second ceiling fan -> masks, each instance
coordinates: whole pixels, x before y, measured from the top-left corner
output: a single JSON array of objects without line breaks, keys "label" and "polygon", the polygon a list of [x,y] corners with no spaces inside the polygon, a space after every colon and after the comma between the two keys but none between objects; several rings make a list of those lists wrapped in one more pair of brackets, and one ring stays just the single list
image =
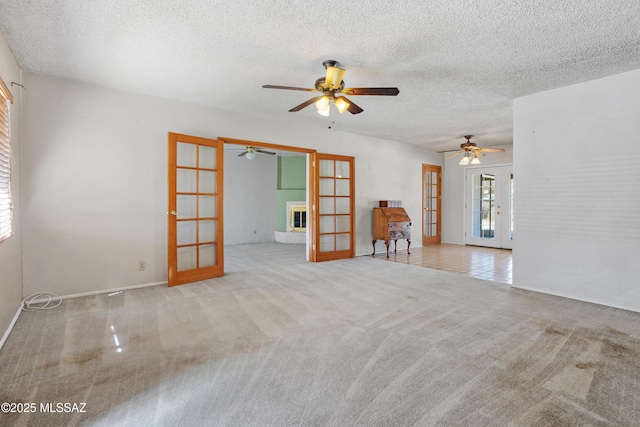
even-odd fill
[{"label": "second ceiling fan", "polygon": [[[500,148],[483,148],[479,147],[474,143],[470,141],[473,135],[465,135],[464,137],[467,141],[461,144],[459,149],[454,153],[445,157],[445,160],[460,154],[464,154],[459,164],[461,165],[476,164],[480,164],[479,157],[485,156],[484,152],[492,152],[501,153],[506,151]],[[437,152],[440,153],[449,152],[455,150],[443,150]]]},{"label": "second ceiling fan", "polygon": [[398,88],[394,87],[360,88],[346,88],[343,79],[345,73],[345,69],[339,67],[337,61],[333,60],[325,60],[323,64],[326,70],[326,76],[316,79],[315,88],[305,88],[285,86],[269,85],[263,85],[264,88],[316,92],[323,94],[306,101],[290,109],[289,112],[296,112],[314,103],[320,115],[329,116],[331,103],[333,103],[341,114],[346,110],[355,115],[360,113],[364,110],[342,95],[355,95],[396,96],[399,92]]}]

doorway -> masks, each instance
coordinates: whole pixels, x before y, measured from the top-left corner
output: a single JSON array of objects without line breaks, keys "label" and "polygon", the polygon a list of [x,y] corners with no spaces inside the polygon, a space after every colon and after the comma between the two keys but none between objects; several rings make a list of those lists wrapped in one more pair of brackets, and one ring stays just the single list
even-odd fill
[{"label": "doorway", "polygon": [[465,205],[465,244],[497,248],[512,249],[513,245],[513,197],[514,177],[512,165],[475,168],[468,168],[465,173],[466,196]]}]

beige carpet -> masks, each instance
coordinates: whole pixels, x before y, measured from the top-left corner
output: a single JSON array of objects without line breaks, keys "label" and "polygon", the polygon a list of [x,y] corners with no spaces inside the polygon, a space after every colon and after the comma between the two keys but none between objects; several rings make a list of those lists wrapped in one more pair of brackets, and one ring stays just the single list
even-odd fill
[{"label": "beige carpet", "polygon": [[[640,314],[570,300],[510,289],[508,285],[366,257],[318,264],[304,262],[304,250],[296,245],[262,244],[226,248],[227,275],[219,279],[173,288],[159,287],[67,300],[55,310],[23,313],[0,354],[0,401],[37,403],[37,413],[0,414],[0,425],[183,426],[486,426],[640,425]],[[39,404],[44,403],[86,403],[85,413],[42,413]]]}]

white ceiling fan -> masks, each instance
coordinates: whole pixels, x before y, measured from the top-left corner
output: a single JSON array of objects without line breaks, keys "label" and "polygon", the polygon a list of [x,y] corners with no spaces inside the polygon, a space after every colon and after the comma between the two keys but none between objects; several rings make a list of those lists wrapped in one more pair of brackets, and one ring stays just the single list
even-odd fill
[{"label": "white ceiling fan", "polygon": [[249,146],[247,146],[242,153],[239,154],[238,157],[245,157],[250,160],[254,159],[256,154],[256,153],[268,155],[274,155],[277,153],[270,151],[269,151],[262,149]]}]

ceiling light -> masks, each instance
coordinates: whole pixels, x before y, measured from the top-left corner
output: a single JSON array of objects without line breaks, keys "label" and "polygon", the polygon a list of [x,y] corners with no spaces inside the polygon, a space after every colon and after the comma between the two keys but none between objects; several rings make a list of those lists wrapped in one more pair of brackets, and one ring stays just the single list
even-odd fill
[{"label": "ceiling light", "polygon": [[244,156],[249,160],[251,160],[255,158],[255,153],[252,151],[248,151],[246,155]]},{"label": "ceiling light", "polygon": [[481,163],[478,157],[477,158],[477,154],[474,154],[474,158],[471,160],[470,164],[475,165],[481,164]]},{"label": "ceiling light", "polygon": [[338,97],[334,99],[334,103],[337,108],[341,114],[349,108],[350,104],[344,97]]},{"label": "ceiling light", "polygon": [[328,108],[330,104],[330,98],[327,96],[325,95],[315,103],[317,109],[319,110],[323,110],[328,109]]},{"label": "ceiling light", "polygon": [[466,153],[465,156],[460,160],[459,165],[468,165],[470,164],[470,160],[469,157],[466,156]]},{"label": "ceiling light", "polygon": [[329,104],[325,109],[319,109],[317,110],[318,114],[319,114],[323,116],[327,116],[327,118],[330,114],[330,108]]}]

